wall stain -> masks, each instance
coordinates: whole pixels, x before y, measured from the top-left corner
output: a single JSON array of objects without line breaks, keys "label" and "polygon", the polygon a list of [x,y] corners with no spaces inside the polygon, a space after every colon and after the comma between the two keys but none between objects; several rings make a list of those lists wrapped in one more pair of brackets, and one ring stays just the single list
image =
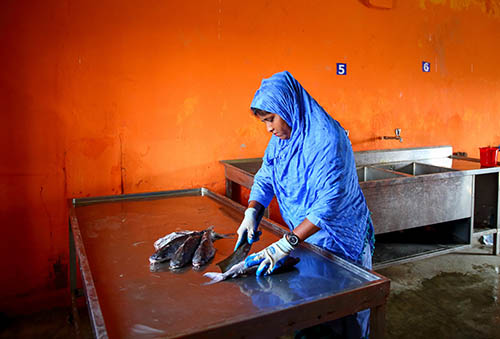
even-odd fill
[{"label": "wall stain", "polygon": [[81,141],[81,145],[82,153],[86,156],[92,159],[95,159],[103,155],[103,154],[107,148],[113,145],[113,139],[108,137],[104,137],[102,138],[83,138]]},{"label": "wall stain", "polygon": [[43,196],[44,187],[42,186],[40,186],[40,192],[39,190],[40,199],[41,203],[46,214],[48,218],[50,229],[50,235],[52,239],[52,231],[53,227],[52,218]]},{"label": "wall stain", "polygon": [[434,5],[447,5],[453,10],[459,11],[471,9],[474,6],[478,6],[483,13],[496,18],[500,18],[500,0],[419,0],[419,7],[424,10],[428,8],[427,3]]},{"label": "wall stain", "polygon": [[375,9],[382,10],[392,9],[394,5],[393,0],[357,0],[360,2],[364,5],[369,8]]},{"label": "wall stain", "polygon": [[126,169],[124,166],[124,154],[123,147],[122,134],[119,135],[120,147],[120,193],[123,194],[125,193],[124,184],[125,186],[126,173]]},{"label": "wall stain", "polygon": [[65,199],[68,198],[68,186],[67,167],[67,151],[64,151],[63,156],[63,165],[62,169],[64,177],[64,197]]},{"label": "wall stain", "polygon": [[177,115],[177,124],[181,124],[186,121],[189,117],[191,117],[196,110],[198,103],[198,97],[189,97],[191,98],[186,98],[183,103],[183,108],[181,112]]},{"label": "wall stain", "polygon": [[67,287],[68,285],[68,265],[63,263],[62,256],[58,256],[55,260],[52,265],[52,271],[50,274],[55,288],[58,289],[62,289]]}]

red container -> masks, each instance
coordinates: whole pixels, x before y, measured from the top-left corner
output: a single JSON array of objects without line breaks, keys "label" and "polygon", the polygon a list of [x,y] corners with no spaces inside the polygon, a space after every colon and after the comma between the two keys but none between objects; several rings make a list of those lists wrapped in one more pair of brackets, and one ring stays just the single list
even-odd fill
[{"label": "red container", "polygon": [[481,147],[480,150],[480,161],[481,167],[495,167],[497,164],[497,160],[498,150],[500,150],[496,147]]}]

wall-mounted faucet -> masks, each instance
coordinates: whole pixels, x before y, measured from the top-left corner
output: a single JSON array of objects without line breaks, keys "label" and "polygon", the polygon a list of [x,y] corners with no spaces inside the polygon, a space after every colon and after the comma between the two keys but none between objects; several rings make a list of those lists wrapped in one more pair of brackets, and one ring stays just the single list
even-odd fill
[{"label": "wall-mounted faucet", "polygon": [[400,137],[401,131],[401,129],[400,128],[396,128],[395,131],[395,136],[382,136],[381,139],[385,140],[389,139],[393,139],[398,140],[401,142],[403,142],[403,140],[401,136]]}]

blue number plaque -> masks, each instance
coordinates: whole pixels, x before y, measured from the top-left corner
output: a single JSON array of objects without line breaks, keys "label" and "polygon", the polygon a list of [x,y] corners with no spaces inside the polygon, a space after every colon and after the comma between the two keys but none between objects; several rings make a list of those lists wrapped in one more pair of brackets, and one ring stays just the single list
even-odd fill
[{"label": "blue number plaque", "polygon": [[346,63],[337,63],[337,75],[346,75],[347,73],[347,68]]},{"label": "blue number plaque", "polygon": [[431,69],[430,62],[423,61],[422,64],[422,71],[425,72],[430,72],[430,67]]}]

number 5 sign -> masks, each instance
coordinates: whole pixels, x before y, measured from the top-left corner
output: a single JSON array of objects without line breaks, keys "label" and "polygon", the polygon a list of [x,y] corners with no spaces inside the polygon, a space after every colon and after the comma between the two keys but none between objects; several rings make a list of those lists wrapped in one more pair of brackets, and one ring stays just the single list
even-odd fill
[{"label": "number 5 sign", "polygon": [[422,71],[425,72],[430,72],[430,62],[423,61],[422,64]]},{"label": "number 5 sign", "polygon": [[346,65],[345,63],[337,63],[337,75],[346,75],[347,72]]}]

